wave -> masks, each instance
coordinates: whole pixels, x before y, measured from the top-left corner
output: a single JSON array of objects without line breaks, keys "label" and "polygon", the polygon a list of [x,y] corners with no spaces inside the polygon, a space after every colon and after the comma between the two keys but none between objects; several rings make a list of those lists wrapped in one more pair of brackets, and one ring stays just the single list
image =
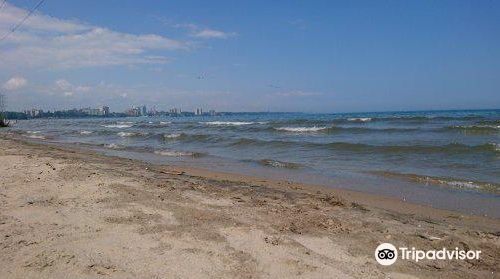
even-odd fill
[{"label": "wave", "polygon": [[172,123],[173,122],[163,122],[165,121],[158,122],[148,121],[150,122],[146,122],[138,123],[133,125],[134,127],[143,128],[149,128],[147,129],[156,128],[163,128],[168,125]]},{"label": "wave", "polygon": [[150,134],[146,132],[120,132],[116,134],[121,137],[129,137],[142,136],[146,136]]},{"label": "wave", "polygon": [[295,163],[286,162],[268,159],[262,159],[257,161],[260,164],[266,166],[282,168],[291,169],[296,169],[300,168],[300,165]]},{"label": "wave", "polygon": [[391,177],[398,178],[420,183],[431,184],[459,188],[467,189],[484,191],[496,194],[500,194],[500,184],[492,183],[481,181],[475,181],[459,179],[455,178],[439,177],[427,176],[408,173],[401,173],[386,171],[372,171],[368,173],[380,176]]},{"label": "wave", "polygon": [[365,118],[349,118],[346,120],[353,122],[368,122],[372,120],[372,118],[368,118],[369,117]]},{"label": "wave", "polygon": [[[400,122],[414,124],[422,124],[427,122],[446,121],[470,121],[474,120],[479,121],[486,119],[482,116],[471,115],[467,116],[425,116],[411,115],[405,116],[401,115],[373,116],[364,116],[358,115],[356,116],[346,116],[342,117],[336,116],[316,118],[298,118],[292,119],[272,120],[268,122],[269,124],[284,125],[324,125],[339,124],[354,123],[377,122]],[[500,124],[498,119],[498,122],[492,124]],[[488,125],[492,123],[484,123]]]},{"label": "wave", "polygon": [[319,127],[313,126],[315,127],[285,127],[273,128],[276,130],[291,132],[300,133],[316,132],[332,128],[330,127]]},{"label": "wave", "polygon": [[26,132],[25,136],[29,138],[36,139],[46,139],[46,137],[41,135],[40,136],[41,131],[26,131]]},{"label": "wave", "polygon": [[132,124],[111,124],[109,125],[103,125],[103,127],[108,128],[129,128],[133,126]]},{"label": "wave", "polygon": [[47,139],[45,138],[47,137],[36,134],[32,134],[27,136],[28,138],[37,139]]},{"label": "wave", "polygon": [[329,119],[331,120],[325,119],[320,119],[302,118],[298,118],[296,119],[295,119],[273,120],[265,122],[266,124],[281,125],[325,125],[334,123],[335,119]]},{"label": "wave", "polygon": [[252,122],[234,121],[212,121],[210,122],[199,122],[199,124],[212,125],[220,126],[223,125],[239,126],[242,125],[250,125],[255,123],[257,122]]},{"label": "wave", "polygon": [[496,143],[488,143],[480,145],[467,145],[458,143],[454,143],[443,145],[373,145],[356,143],[335,142],[326,144],[307,143],[306,145],[318,147],[319,146],[325,147],[331,149],[346,151],[350,151],[370,153],[422,153],[433,154],[444,153],[452,155],[460,155],[474,153],[488,153],[497,154],[500,150],[500,145]]},{"label": "wave", "polygon": [[178,138],[182,136],[182,134],[176,133],[172,134],[163,134],[163,137],[166,139],[171,139]]},{"label": "wave", "polygon": [[78,132],[83,135],[88,135],[93,133],[93,131],[92,131],[83,130]]},{"label": "wave", "polygon": [[444,128],[444,130],[458,130],[466,132],[477,133],[483,133],[500,132],[500,125],[459,125],[455,126],[449,126]]},{"label": "wave", "polygon": [[356,133],[379,133],[377,132],[387,133],[410,132],[419,130],[416,128],[379,128],[357,127],[345,127],[341,126],[321,127],[313,126],[315,127],[286,127],[270,128],[273,130],[301,133],[313,132],[332,133],[339,133],[343,132]]},{"label": "wave", "polygon": [[173,133],[171,134],[162,134],[161,137],[162,140],[179,140],[185,142],[198,142],[202,143],[213,142],[217,142],[225,140],[227,138],[222,137],[206,135],[207,134],[195,134],[177,133]]},{"label": "wave", "polygon": [[467,116],[434,116],[430,115],[428,116],[387,116],[375,117],[371,119],[374,121],[402,121],[417,122],[438,121],[461,121],[480,120],[485,118],[482,116],[471,115]]},{"label": "wave", "polygon": [[154,154],[165,156],[174,157],[181,157],[186,156],[199,157],[205,155],[201,153],[192,152],[188,152],[171,150],[156,150],[155,149]]},{"label": "wave", "polygon": [[123,146],[118,144],[112,143],[110,144],[105,144],[104,147],[111,149],[122,149],[125,147]]},{"label": "wave", "polygon": [[353,152],[370,154],[377,153],[383,154],[396,153],[419,153],[434,154],[445,153],[451,155],[459,155],[475,153],[496,154],[500,153],[500,144],[496,143],[488,143],[480,145],[468,145],[457,143],[453,143],[445,145],[374,145],[358,143],[339,142],[323,143],[292,141],[272,140],[268,141],[264,140],[247,138],[241,138],[229,144],[229,146],[237,146],[241,147],[248,146],[272,146],[277,148],[281,147],[292,148],[301,148],[325,150],[330,150],[342,152]]}]

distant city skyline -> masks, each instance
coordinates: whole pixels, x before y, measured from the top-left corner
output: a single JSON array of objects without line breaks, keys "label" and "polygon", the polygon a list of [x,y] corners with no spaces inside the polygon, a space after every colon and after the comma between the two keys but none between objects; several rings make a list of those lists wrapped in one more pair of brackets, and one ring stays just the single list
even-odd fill
[{"label": "distant city skyline", "polygon": [[[113,1],[73,1],[51,0],[45,2],[21,27],[0,43],[0,93],[6,96],[7,111],[20,111],[33,108],[53,111],[77,107],[97,107],[108,105],[114,112],[122,112],[133,106],[144,105],[166,111],[173,108],[194,112],[200,108],[207,111],[348,112],[466,109],[500,109],[500,1],[419,1],[411,2],[389,1],[313,1],[292,3],[288,1],[251,1],[236,5],[231,1],[185,1],[174,3],[159,1],[122,1],[118,8]],[[0,11],[0,37],[9,32],[35,5],[37,1],[25,0],[7,1]]]}]

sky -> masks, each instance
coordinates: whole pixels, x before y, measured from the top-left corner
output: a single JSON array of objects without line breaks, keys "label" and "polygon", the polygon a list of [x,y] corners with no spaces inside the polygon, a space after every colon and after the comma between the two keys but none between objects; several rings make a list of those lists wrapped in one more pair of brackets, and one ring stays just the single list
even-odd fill
[{"label": "sky", "polygon": [[[253,111],[340,112],[500,108],[500,1],[430,1],[212,1],[46,0],[24,24],[0,43],[0,92],[6,96],[8,110],[22,110],[34,107],[49,110],[108,105],[112,111],[122,111],[134,105],[144,105],[161,110],[177,107],[190,111],[198,107],[220,111]],[[38,0],[8,0],[0,10],[0,36],[6,34],[37,4]]]}]

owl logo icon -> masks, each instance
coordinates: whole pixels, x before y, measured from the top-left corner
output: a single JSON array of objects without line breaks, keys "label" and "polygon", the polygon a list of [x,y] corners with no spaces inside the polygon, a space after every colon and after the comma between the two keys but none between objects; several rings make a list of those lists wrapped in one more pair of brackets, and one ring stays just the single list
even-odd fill
[{"label": "owl logo icon", "polygon": [[392,265],[397,259],[397,251],[396,247],[389,243],[383,243],[378,246],[375,251],[375,257],[378,263],[385,266]]}]

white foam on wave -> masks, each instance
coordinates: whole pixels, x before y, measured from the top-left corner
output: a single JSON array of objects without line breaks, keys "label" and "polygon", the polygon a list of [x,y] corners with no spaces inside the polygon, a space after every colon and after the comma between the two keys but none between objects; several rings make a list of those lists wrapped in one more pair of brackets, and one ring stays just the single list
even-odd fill
[{"label": "white foam on wave", "polygon": [[181,134],[179,134],[175,133],[173,134],[166,134],[162,135],[165,137],[163,138],[170,138],[168,139],[177,138],[181,136]]},{"label": "white foam on wave", "polygon": [[129,128],[133,126],[134,125],[128,124],[112,124],[108,125],[103,125],[103,127],[110,128]]},{"label": "white foam on wave", "polygon": [[195,153],[187,152],[178,151],[168,150],[157,150],[153,152],[158,155],[174,157],[189,156],[193,156],[194,154]]},{"label": "white foam on wave", "polygon": [[117,124],[135,124],[135,122],[129,121],[121,121],[117,122]]},{"label": "white foam on wave", "polygon": [[118,136],[123,137],[130,137],[135,135],[135,133],[131,132],[121,132],[117,133]]},{"label": "white foam on wave", "polygon": [[483,182],[468,181],[462,180],[443,179],[437,178],[425,177],[425,178],[421,180],[425,183],[433,183],[448,186],[467,189],[479,190],[492,191],[498,193],[498,186],[494,184]]},{"label": "white foam on wave", "polygon": [[364,122],[368,122],[372,120],[371,118],[348,118],[348,121],[355,121]]},{"label": "white foam on wave", "polygon": [[94,133],[91,131],[83,130],[79,132],[81,133],[79,134],[86,135]]},{"label": "white foam on wave", "polygon": [[251,122],[233,121],[214,121],[210,122],[199,122],[200,124],[213,125],[230,125],[235,126],[246,125],[250,125],[255,123],[256,122]]},{"label": "white foam on wave", "polygon": [[449,180],[451,181],[446,180],[434,179],[433,182],[440,184],[456,187],[463,188],[477,189],[481,189],[485,187],[483,185],[479,185],[471,181],[457,181]]},{"label": "white foam on wave", "polygon": [[133,132],[120,132],[116,134],[121,137],[130,137],[140,135],[145,136],[149,134],[150,133],[140,132],[139,133]]},{"label": "white foam on wave", "polygon": [[496,151],[499,151],[500,153],[500,143],[491,143],[494,147]]},{"label": "white foam on wave", "polygon": [[265,159],[257,161],[260,163],[260,164],[273,167],[284,168],[293,169],[298,168],[298,165],[294,163],[283,162],[275,160]]},{"label": "white foam on wave", "polygon": [[27,137],[34,139],[47,139],[44,136],[38,135],[42,132],[40,131],[26,131],[27,135],[28,133]]},{"label": "white foam on wave", "polygon": [[35,134],[32,134],[28,136],[29,138],[38,139],[47,139],[43,136]]},{"label": "white foam on wave", "polygon": [[117,144],[113,143],[112,143],[110,144],[105,145],[106,148],[114,149],[118,149],[122,147]]},{"label": "white foam on wave", "polygon": [[173,122],[167,121],[160,121],[160,124],[165,125],[171,124]]},{"label": "white foam on wave", "polygon": [[328,127],[319,127],[313,126],[315,127],[279,127],[274,129],[278,130],[283,131],[300,133],[315,132],[321,131],[322,130],[330,128]]}]

